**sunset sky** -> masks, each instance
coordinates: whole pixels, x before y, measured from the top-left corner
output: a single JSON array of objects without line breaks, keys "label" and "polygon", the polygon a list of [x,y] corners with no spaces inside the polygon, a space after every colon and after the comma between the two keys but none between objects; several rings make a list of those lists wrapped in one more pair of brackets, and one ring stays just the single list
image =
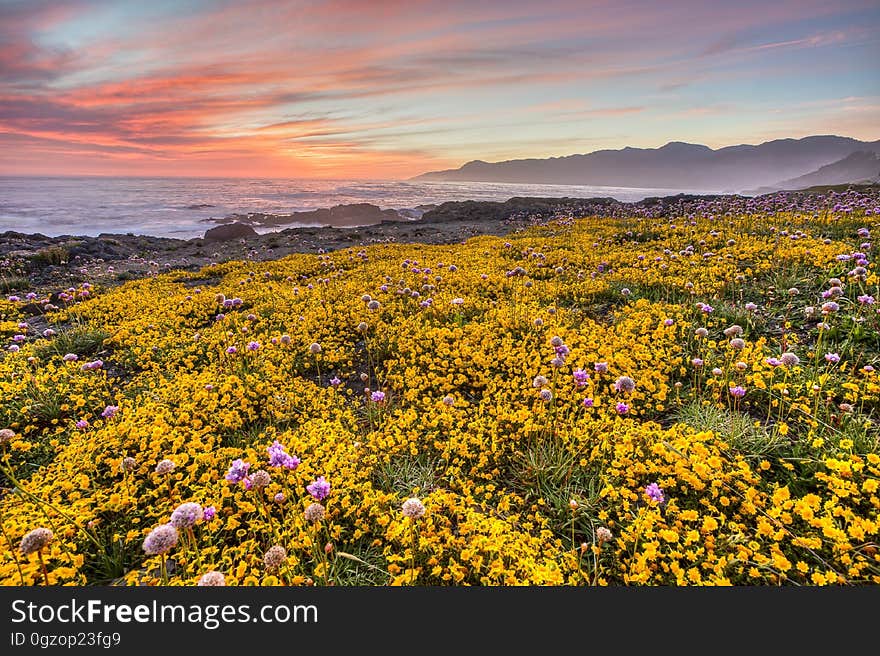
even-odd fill
[{"label": "sunset sky", "polygon": [[658,147],[669,141],[687,141],[715,147],[814,134],[836,134],[869,140],[880,139],[880,8],[878,0],[771,0],[634,2],[623,0],[422,2],[389,0],[321,2],[186,0],[0,0],[0,174],[132,175],[360,178],[404,178],[432,169],[456,167],[471,159],[496,160],[564,155],[625,146]]}]

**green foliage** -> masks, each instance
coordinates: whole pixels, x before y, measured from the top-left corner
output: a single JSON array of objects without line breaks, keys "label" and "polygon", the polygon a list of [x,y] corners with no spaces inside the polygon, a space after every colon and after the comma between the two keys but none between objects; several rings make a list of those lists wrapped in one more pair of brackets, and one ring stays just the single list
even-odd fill
[{"label": "green foliage", "polygon": [[75,325],[60,331],[48,342],[40,344],[35,350],[37,357],[44,359],[56,356],[61,356],[70,353],[80,356],[92,356],[101,352],[105,347],[105,341],[111,336],[107,331],[99,327],[84,324],[82,325]]}]

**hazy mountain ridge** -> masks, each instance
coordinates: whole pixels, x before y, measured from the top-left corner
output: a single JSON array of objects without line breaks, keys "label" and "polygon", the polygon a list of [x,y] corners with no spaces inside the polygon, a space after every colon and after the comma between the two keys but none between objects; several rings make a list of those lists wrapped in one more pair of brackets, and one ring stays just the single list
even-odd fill
[{"label": "hazy mountain ridge", "polygon": [[542,159],[511,160],[495,163],[474,160],[457,169],[425,173],[413,179],[427,181],[458,181],[593,185],[629,187],[682,189],[722,192],[733,192],[776,184],[810,174],[825,166],[838,162],[857,152],[880,153],[880,141],[866,142],[847,137],[822,135],[795,139],[780,139],[756,145],[745,144],[713,149],[704,145],[672,141],[657,149],[626,148]]},{"label": "hazy mountain ridge", "polygon": [[[868,151],[857,151],[840,160],[824,166],[808,174],[791,179],[782,181],[770,187],[769,190],[794,190],[803,189],[814,186],[880,181],[880,153]],[[762,189],[758,191],[767,191],[767,189]]]}]

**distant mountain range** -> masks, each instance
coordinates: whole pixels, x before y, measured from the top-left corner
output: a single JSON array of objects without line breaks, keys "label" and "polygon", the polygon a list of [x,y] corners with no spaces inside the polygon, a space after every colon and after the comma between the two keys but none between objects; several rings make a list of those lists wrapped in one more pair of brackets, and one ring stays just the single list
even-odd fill
[{"label": "distant mountain range", "polygon": [[685,190],[728,193],[760,190],[794,189],[823,184],[837,184],[880,179],[880,141],[866,142],[847,137],[823,135],[794,139],[781,139],[754,145],[738,145],[715,149],[702,145],[674,141],[655,149],[627,148],[543,159],[524,159],[490,163],[478,160],[469,162],[457,169],[424,173],[412,179],[420,181],[455,181],[587,185]]},{"label": "distant mountain range", "polygon": [[811,173],[781,182],[768,188],[760,188],[754,191],[761,193],[782,189],[789,190],[805,189],[814,186],[834,185],[863,182],[880,182],[880,153],[867,151],[857,151],[842,159],[821,167]]}]

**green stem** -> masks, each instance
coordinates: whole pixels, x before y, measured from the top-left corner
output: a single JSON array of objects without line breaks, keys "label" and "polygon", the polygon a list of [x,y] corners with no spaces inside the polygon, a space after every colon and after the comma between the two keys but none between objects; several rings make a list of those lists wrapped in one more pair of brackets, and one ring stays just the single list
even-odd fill
[{"label": "green stem", "polygon": [[49,583],[48,578],[48,573],[42,555],[42,549],[37,550],[37,554],[41,568],[44,580],[44,585],[48,587]]},{"label": "green stem", "polygon": [[418,535],[415,520],[411,520],[410,529],[412,542],[411,547],[410,561],[412,576],[410,583],[414,585],[417,577],[415,563],[415,556],[418,549]]},{"label": "green stem", "polygon": [[94,545],[103,550],[101,543],[88,531],[68,515],[53,504],[38,497],[24,488],[18,480],[6,466],[1,466],[0,470],[13,484],[18,492],[29,498],[33,502],[37,503],[40,507],[45,506],[56,512],[86,536]]},{"label": "green stem", "polygon": [[14,544],[6,532],[4,526],[5,520],[5,516],[0,513],[0,532],[6,540],[9,545],[10,553],[16,565],[22,586],[26,585],[21,567],[15,552]]},{"label": "green stem", "polygon": [[191,544],[195,552],[197,564],[200,570],[202,569],[202,561],[197,541],[191,526],[186,529],[188,540]]},{"label": "green stem", "polygon": [[[331,572],[329,556],[326,547],[327,544],[331,544],[331,538],[329,530],[329,525],[325,525],[324,527],[327,540],[324,546],[321,547],[321,552],[323,556],[325,585],[329,584],[331,580],[330,576]],[[335,585],[335,577],[333,581]]]}]

